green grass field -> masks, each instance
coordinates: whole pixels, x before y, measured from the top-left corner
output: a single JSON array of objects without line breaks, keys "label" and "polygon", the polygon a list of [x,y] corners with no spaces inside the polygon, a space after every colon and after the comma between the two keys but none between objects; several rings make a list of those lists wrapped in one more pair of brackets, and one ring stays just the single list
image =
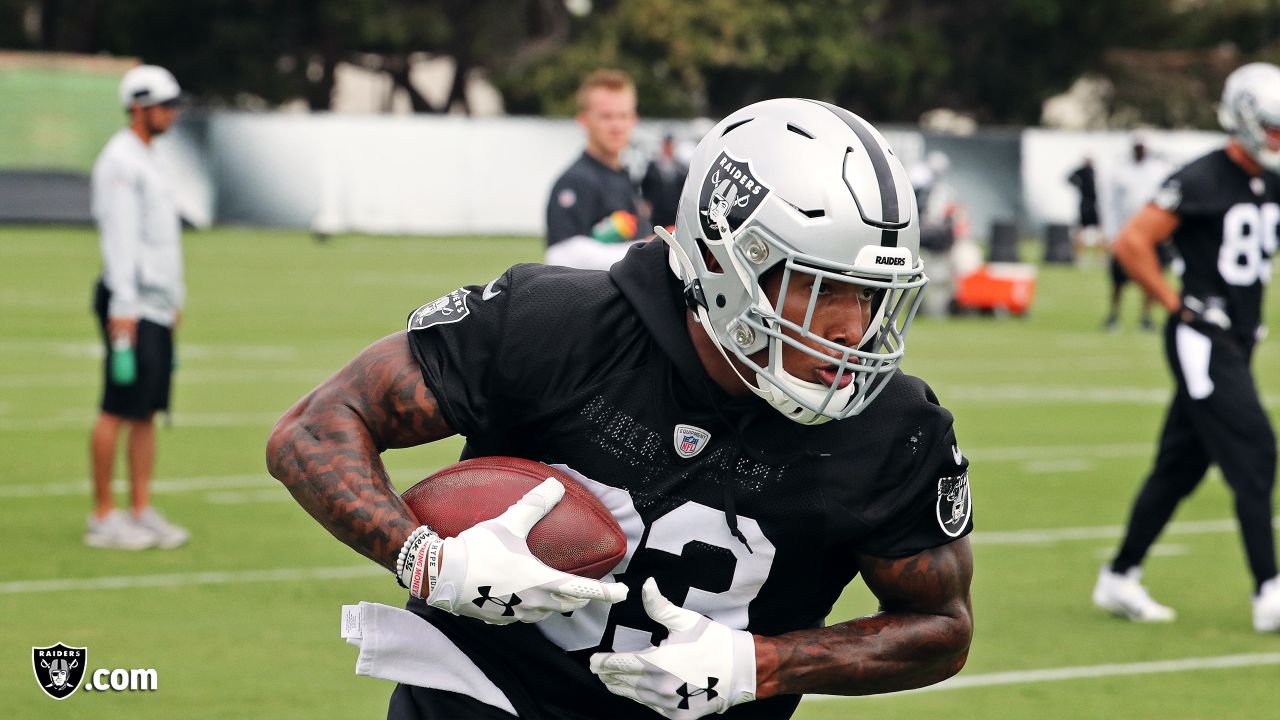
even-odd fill
[{"label": "green grass field", "polygon": [[[431,239],[340,237],[320,246],[304,234],[226,228],[187,236],[190,305],[182,325],[173,428],[161,431],[154,499],[172,518],[190,527],[195,539],[181,550],[137,553],[87,550],[80,541],[89,504],[87,438],[99,389],[96,329],[87,306],[98,265],[96,236],[88,229],[2,228],[0,236],[0,715],[6,718],[383,718],[391,684],[353,675],[356,650],[338,638],[339,605],[364,599],[397,605],[403,596],[390,577],[326,535],[264,471],[263,448],[269,428],[284,409],[371,341],[400,329],[407,311],[463,283],[487,281],[511,263],[539,258],[540,244],[532,239]],[[798,718],[1119,718],[1253,720],[1273,711],[1280,674],[1280,639],[1250,630],[1247,575],[1227,493],[1215,474],[1183,508],[1146,567],[1152,593],[1181,613],[1175,625],[1138,627],[1094,611],[1087,598],[1098,567],[1114,544],[1132,494],[1148,464],[1170,384],[1155,335],[1136,332],[1136,290],[1129,297],[1124,332],[1101,334],[1105,271],[1043,267],[1031,316],[920,321],[911,335],[908,371],[927,378],[956,416],[961,447],[971,459],[976,523],[975,644],[959,685],[933,692],[866,698],[805,700]],[[29,648],[59,643],[89,647],[89,668],[156,668],[160,689],[150,693],[81,692],[59,703],[45,697],[33,680]],[[389,453],[387,464],[400,488],[457,457],[458,442]],[[1274,339],[1255,358],[1259,381],[1273,411],[1280,410],[1280,361]],[[869,595],[855,586],[835,610],[833,622],[874,610]],[[1268,315],[1280,316],[1274,291]]]},{"label": "green grass field", "polygon": [[102,147],[125,119],[115,92],[123,72],[57,66],[43,67],[0,68],[0,134],[0,169],[29,168],[89,171]]}]

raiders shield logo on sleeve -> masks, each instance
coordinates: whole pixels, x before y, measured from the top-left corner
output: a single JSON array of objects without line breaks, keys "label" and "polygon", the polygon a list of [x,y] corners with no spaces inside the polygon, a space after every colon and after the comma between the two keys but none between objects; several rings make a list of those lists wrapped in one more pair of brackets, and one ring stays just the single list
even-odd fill
[{"label": "raiders shield logo on sleeve", "polygon": [[458,322],[469,315],[469,308],[467,302],[467,297],[471,291],[466,288],[460,288],[436,300],[421,306],[410,315],[407,325],[407,331],[422,330],[432,326]]},{"label": "raiders shield logo on sleeve", "polygon": [[699,198],[699,220],[704,237],[709,240],[722,239],[720,227],[726,227],[733,233],[753,216],[771,189],[761,183],[751,170],[750,161],[738,159],[722,151],[702,181]]},{"label": "raiders shield logo on sleeve", "polygon": [[37,683],[46,694],[57,700],[65,699],[74,693],[79,687],[84,675],[87,658],[87,647],[70,647],[60,642],[50,647],[32,647],[33,668]]},{"label": "raiders shield logo on sleeve", "polygon": [[958,476],[940,478],[938,482],[938,494],[936,513],[940,528],[950,537],[958,537],[967,525],[971,512],[971,501],[969,487],[968,472]]}]

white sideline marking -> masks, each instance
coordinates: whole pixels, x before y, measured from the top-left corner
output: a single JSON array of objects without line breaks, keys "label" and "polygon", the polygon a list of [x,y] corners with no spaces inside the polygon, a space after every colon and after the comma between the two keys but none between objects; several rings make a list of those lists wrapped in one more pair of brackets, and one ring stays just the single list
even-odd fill
[{"label": "white sideline marking", "polygon": [[[941,385],[937,392],[949,406],[956,401],[968,403],[997,404],[1031,403],[1164,405],[1169,403],[1173,395],[1172,387],[1144,388],[1122,387],[1023,385]],[[1280,402],[1280,394],[1265,394],[1263,398],[1264,405],[1270,406]]]},{"label": "white sideline marking", "polygon": [[[1034,529],[1015,531],[976,531],[971,534],[971,541],[975,544],[998,545],[1028,545],[1054,543],[1062,541],[1085,540],[1118,539],[1125,530],[1121,525],[1044,529]],[[1218,520],[1182,521],[1169,524],[1164,531],[1165,534],[1190,535],[1225,533],[1237,532],[1237,521],[1233,519],[1220,519]],[[1280,528],[1280,515],[1272,520],[1275,527]]]},{"label": "white sideline marking", "polygon": [[[266,413],[175,413],[173,420],[173,425],[180,428],[205,427],[242,427],[263,426],[269,428],[279,419],[282,411]],[[91,409],[70,411],[49,417],[36,419],[16,418],[0,418],[0,432],[48,431],[53,430],[81,429],[87,432],[92,428],[96,414]],[[163,423],[163,420],[157,419],[157,423]]]},{"label": "white sideline marking", "polygon": [[205,495],[206,502],[223,505],[264,503],[269,502],[296,502],[292,495],[282,487],[277,487],[273,489],[264,489],[249,491],[238,491],[212,492]]},{"label": "white sideline marking", "polygon": [[[300,356],[300,349],[294,346],[278,345],[213,345],[180,343],[179,348],[179,357],[198,358],[220,357],[242,360],[252,359],[271,360],[292,360]],[[54,355],[69,358],[101,358],[105,352],[101,340],[29,341],[7,340],[0,345],[0,354],[11,355],[23,354]]]},{"label": "white sideline marking", "polygon": [[[276,482],[265,474],[197,477],[174,479],[154,479],[151,484],[151,493],[156,494],[171,494],[196,491],[267,487]],[[88,495],[93,484],[86,478],[78,481],[50,483],[37,483],[10,485],[0,485],[0,497],[27,498],[76,495]],[[114,492],[128,491],[128,483],[123,480],[116,480],[112,486]]]},{"label": "white sideline marking", "polygon": [[941,396],[949,403],[960,401],[971,403],[1035,403],[1046,402],[1080,404],[1158,404],[1169,403],[1173,391],[1168,387],[1150,388],[1079,386],[1016,385],[961,385],[957,386],[946,386]]},{"label": "white sideline marking", "polygon": [[0,583],[0,594],[7,594],[164,587],[212,584],[231,584],[261,582],[284,582],[305,580],[354,578],[387,574],[386,570],[374,564],[351,566],[308,568],[283,568],[267,570],[193,572],[189,573],[34,580],[15,581]]},{"label": "white sideline marking", "polygon": [[[317,381],[332,374],[336,368],[320,369],[316,368],[282,369],[260,369],[219,370],[213,369],[180,369],[175,376],[175,383],[182,385],[241,384],[274,383],[306,381],[310,377]],[[102,383],[101,372],[67,372],[63,373],[41,373],[10,375],[0,378],[0,388],[35,388],[96,387]]]},{"label": "white sideline marking", "polygon": [[[964,676],[957,676],[937,684],[896,694],[931,692],[979,687],[1014,685],[1067,680],[1126,676],[1280,664],[1280,653],[1255,653],[1247,654],[1116,664],[1107,664],[992,673]],[[824,695],[807,695],[804,700],[822,701],[850,699],[846,696]],[[856,697],[876,697],[872,696],[851,696]]]},{"label": "white sideline marking", "polygon": [[1077,472],[1085,472],[1091,470],[1095,467],[1095,463],[1089,459],[1079,458],[1070,459],[1024,462],[1022,468],[1024,472],[1031,474],[1047,474]]},{"label": "white sideline marking", "polygon": [[1051,460],[1060,460],[1084,458],[1094,458],[1105,459],[1148,455],[1154,457],[1154,441],[1142,443],[1048,446],[1019,446],[983,448],[971,448],[961,445],[960,449],[971,459],[990,462],[1002,461],[1013,462],[1047,462]]}]

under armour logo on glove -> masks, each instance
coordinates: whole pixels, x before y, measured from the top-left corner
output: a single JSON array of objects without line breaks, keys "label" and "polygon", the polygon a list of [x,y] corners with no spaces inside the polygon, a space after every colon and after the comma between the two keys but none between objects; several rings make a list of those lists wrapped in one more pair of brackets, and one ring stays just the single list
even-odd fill
[{"label": "under armour logo on glove", "polygon": [[487,602],[491,602],[499,606],[504,608],[502,615],[505,617],[515,615],[514,607],[520,604],[521,600],[518,595],[511,594],[508,601],[490,594],[492,586],[487,585],[476,588],[481,595],[471,602],[478,607],[482,607]]},{"label": "under armour logo on glove", "polygon": [[[735,705],[756,699],[756,665],[754,637],[751,633],[731,628],[693,611],[678,607],[662,596],[653,578],[649,578],[643,585],[642,600],[646,613],[669,630],[669,636],[659,645],[640,652],[598,653],[591,656],[589,667],[612,693],[632,699],[673,720],[691,720],[715,713],[722,713]],[[700,695],[704,700],[691,702]]]},{"label": "under armour logo on glove", "polygon": [[689,700],[694,697],[705,695],[708,701],[718,698],[718,693],[713,689],[718,682],[718,678],[708,676],[706,688],[696,688],[691,691],[688,683],[683,684],[676,689],[676,693],[681,696],[681,701],[677,704],[678,709],[688,710],[689,706]]},{"label": "under armour logo on glove", "polygon": [[[528,532],[563,498],[564,488],[558,481],[548,478],[496,518],[479,523],[453,538],[434,538],[435,545],[425,545],[425,560],[430,580],[425,598],[428,604],[457,615],[476,618],[492,624],[508,624],[514,622],[537,622],[555,613],[564,613],[584,608],[591,599],[614,603],[626,599],[627,587],[620,583],[607,583],[562,572],[546,565],[532,555],[527,545]],[[439,558],[437,566],[431,558]]]}]

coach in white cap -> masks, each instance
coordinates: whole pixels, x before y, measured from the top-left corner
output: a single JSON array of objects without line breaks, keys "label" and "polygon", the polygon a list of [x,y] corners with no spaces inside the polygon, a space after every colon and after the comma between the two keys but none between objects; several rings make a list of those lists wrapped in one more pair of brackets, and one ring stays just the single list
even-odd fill
[{"label": "coach in white cap", "polygon": [[[143,65],[126,72],[119,89],[119,101],[128,115],[128,125],[110,139],[95,163],[92,174],[92,211],[100,231],[103,273],[96,286],[94,303],[107,348],[101,410],[91,435],[91,458],[95,504],[94,513],[89,517],[85,541],[89,546],[136,550],[154,547],[175,547],[188,541],[187,531],[168,522],[150,504],[149,490],[156,449],[154,414],[168,409],[174,355],[173,336],[185,298],[180,219],[170,184],[153,153],[152,140],[169,129],[177,119],[180,88],[172,73],[158,66]],[[121,427],[128,428],[127,455],[133,512],[116,509],[110,484]]]}]

